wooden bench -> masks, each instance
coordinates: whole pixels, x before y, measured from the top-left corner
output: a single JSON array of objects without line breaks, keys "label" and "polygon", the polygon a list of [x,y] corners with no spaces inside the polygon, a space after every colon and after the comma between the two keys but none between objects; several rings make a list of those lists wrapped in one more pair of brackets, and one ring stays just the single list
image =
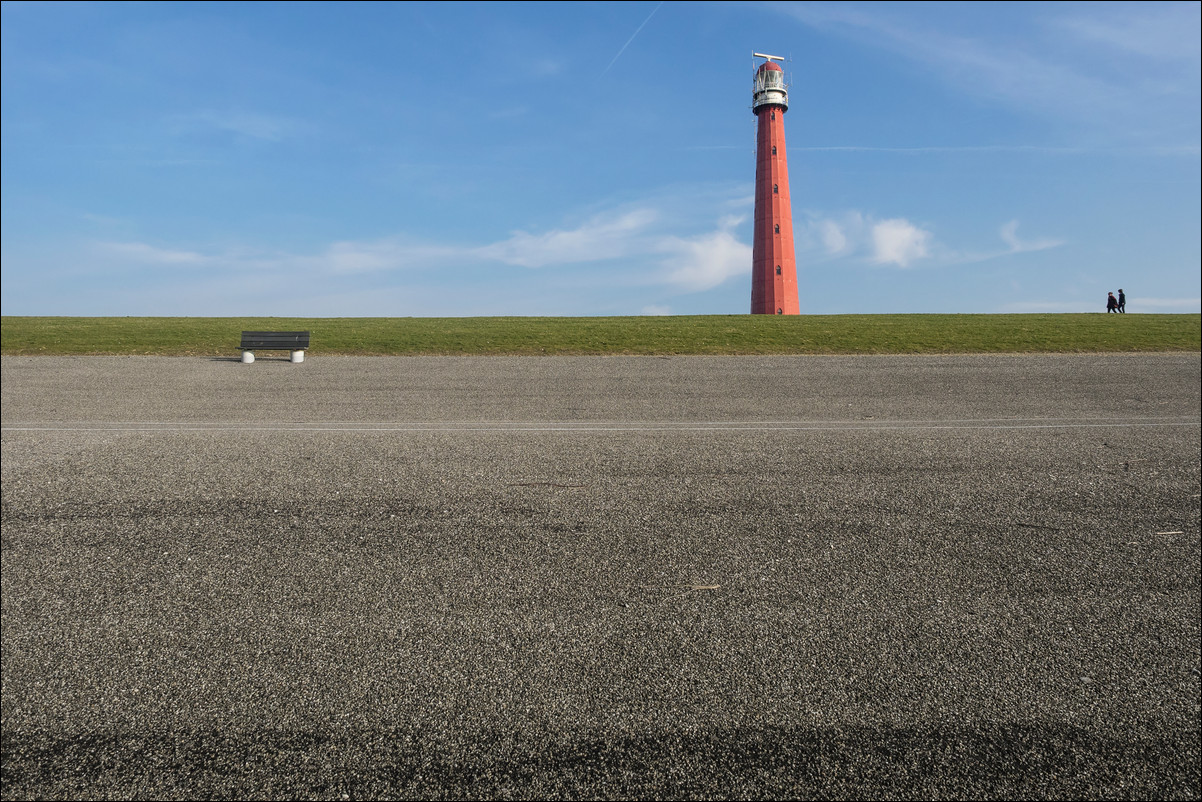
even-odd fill
[{"label": "wooden bench", "polygon": [[241,337],[242,363],[253,363],[255,350],[285,350],[290,351],[290,361],[294,363],[304,362],[304,351],[309,348],[310,336],[310,331],[282,332],[271,332],[243,331]]}]

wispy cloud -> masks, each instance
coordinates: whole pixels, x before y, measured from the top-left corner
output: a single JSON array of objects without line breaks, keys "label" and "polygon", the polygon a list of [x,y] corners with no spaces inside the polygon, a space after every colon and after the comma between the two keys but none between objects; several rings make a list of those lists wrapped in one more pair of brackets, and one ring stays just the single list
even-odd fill
[{"label": "wispy cloud", "polygon": [[651,12],[614,56],[601,73],[601,77],[605,75],[638,35],[663,4],[664,0],[662,0]]},{"label": "wispy cloud", "polygon": [[[104,242],[95,249],[103,264],[149,270],[155,281],[201,274],[209,281],[273,282],[285,276],[313,288],[313,297],[344,291],[345,286],[424,286],[429,278],[452,270],[471,275],[484,286],[530,286],[529,281],[564,293],[593,294],[602,289],[631,299],[632,308],[649,315],[667,309],[672,297],[709,291],[746,277],[751,268],[752,246],[745,238],[749,209],[731,202],[744,199],[742,186],[730,186],[724,190],[692,188],[597,213],[576,224],[544,231],[519,230],[492,242],[433,241],[402,234],[373,239],[335,241],[308,252],[271,252],[247,248],[219,250],[134,241]],[[1058,247],[1063,241],[1046,237],[1021,237],[1018,219],[999,225],[998,236],[1004,247],[968,255],[938,241],[933,226],[898,216],[878,217],[851,209],[837,214],[800,213],[794,230],[798,256],[808,264],[829,261],[900,270],[950,266]],[[518,298],[507,303],[524,303],[530,312],[532,302]],[[660,288],[648,298],[649,287]]]},{"label": "wispy cloud", "polygon": [[792,17],[823,32],[845,36],[894,53],[928,69],[941,80],[975,97],[998,101],[1022,111],[1089,124],[1091,133],[1125,137],[1137,135],[1179,138],[1175,145],[1190,141],[1184,134],[1197,131],[1199,72],[1199,7],[1197,3],[1143,4],[1112,7],[1070,4],[1011,24],[1027,26],[1019,36],[1009,36],[999,26],[984,34],[977,28],[968,33],[955,30],[955,15],[913,14],[898,6],[833,3],[796,3],[781,7]]},{"label": "wispy cloud", "polygon": [[419,269],[441,262],[452,262],[463,254],[463,248],[411,241],[405,238],[396,237],[370,241],[342,241],[331,244],[322,252],[312,257],[277,257],[258,260],[261,266],[274,266],[278,261],[302,264],[318,272],[341,274]]},{"label": "wispy cloud", "polygon": [[829,255],[839,255],[847,252],[850,245],[847,234],[839,223],[829,219],[818,221],[816,225],[823,247]]},{"label": "wispy cloud", "polygon": [[505,240],[470,250],[473,257],[529,268],[543,268],[620,260],[643,266],[632,280],[640,284],[667,284],[687,292],[705,291],[750,271],[752,247],[738,239],[736,229],[746,218],[740,215],[723,215],[712,230],[686,235],[673,234],[660,224],[662,216],[655,208],[637,208],[622,213],[599,215],[572,229],[556,230],[536,235],[518,231]]},{"label": "wispy cloud", "polygon": [[1019,253],[1043,250],[1058,247],[1064,244],[1063,240],[1047,238],[1025,241],[1020,240],[1017,235],[1019,220],[1011,220],[1000,228],[1000,237],[1009,247],[1009,253]]},{"label": "wispy cloud", "polygon": [[475,249],[474,254],[481,258],[529,268],[538,268],[550,265],[600,261],[622,257],[647,248],[638,244],[641,233],[657,218],[655,210],[643,208],[616,215],[603,215],[595,217],[575,229],[555,230],[541,234],[532,234],[522,231],[515,232],[506,240]]},{"label": "wispy cloud", "polygon": [[1012,220],[1000,226],[998,236],[1006,245],[1005,249],[990,248],[975,250],[966,250],[944,249],[941,258],[945,263],[962,265],[978,263],[1013,255],[1042,251],[1063,246],[1067,241],[1057,238],[1043,237],[1027,240],[1018,237],[1019,220]]},{"label": "wispy cloud", "polygon": [[418,269],[454,259],[463,253],[463,249],[409,241],[403,238],[386,238],[372,241],[342,241],[333,243],[313,254],[264,251],[244,248],[205,252],[164,247],[143,242],[100,242],[95,245],[96,255],[107,258],[115,263],[176,269],[183,268],[204,267],[212,274],[223,272],[258,274],[285,272],[301,275],[341,275]]},{"label": "wispy cloud", "polygon": [[648,205],[597,214],[576,226],[539,233],[518,230],[502,240],[482,245],[423,241],[401,235],[370,240],[337,241],[311,253],[262,252],[248,249],[217,251],[189,250],[142,242],[106,242],[97,244],[95,252],[110,263],[162,268],[163,275],[203,266],[211,277],[223,274],[255,275],[284,274],[321,281],[354,275],[412,275],[451,268],[491,270],[520,268],[526,271],[573,271],[571,280],[634,287],[656,285],[687,293],[708,290],[750,270],[751,246],[739,240],[736,231],[746,217],[726,214],[706,228],[671,217]]},{"label": "wispy cloud", "polygon": [[804,23],[824,30],[852,35],[931,67],[943,78],[975,93],[1012,101],[1050,106],[1064,94],[1095,104],[1105,93],[1097,80],[1023,50],[980,36],[967,36],[943,31],[872,8],[822,3],[789,5],[790,14]]},{"label": "wispy cloud", "polygon": [[1202,41],[1197,34],[1202,17],[1197,3],[1176,3],[1166,4],[1140,3],[1138,7],[1106,6],[1092,8],[1088,16],[1074,13],[1053,17],[1049,20],[1050,24],[1083,41],[1096,43],[1112,49],[1123,51],[1156,61],[1179,62],[1193,62],[1195,69],[1202,50]]},{"label": "wispy cloud", "polygon": [[182,265],[197,266],[212,262],[212,258],[198,252],[163,248],[140,242],[104,242],[97,244],[100,250],[118,258],[142,264],[151,264],[177,266]]},{"label": "wispy cloud", "polygon": [[1000,226],[998,235],[1006,247],[974,250],[958,250],[938,241],[931,230],[904,218],[877,219],[853,209],[833,216],[804,211],[795,224],[795,238],[798,249],[821,255],[823,259],[852,259],[879,266],[906,268],[917,266],[949,266],[975,263],[1010,255],[1040,251],[1065,245],[1065,240],[1054,238],[1021,239],[1018,235],[1019,220],[1012,220]]}]

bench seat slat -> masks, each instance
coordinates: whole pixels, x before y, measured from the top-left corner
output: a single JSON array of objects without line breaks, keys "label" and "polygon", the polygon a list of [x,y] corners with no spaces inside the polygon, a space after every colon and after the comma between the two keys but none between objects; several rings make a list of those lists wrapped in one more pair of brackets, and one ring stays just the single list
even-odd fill
[{"label": "bench seat slat", "polygon": [[246,350],[304,350],[309,348],[310,336],[310,331],[278,332],[243,331],[241,338],[241,349]]}]

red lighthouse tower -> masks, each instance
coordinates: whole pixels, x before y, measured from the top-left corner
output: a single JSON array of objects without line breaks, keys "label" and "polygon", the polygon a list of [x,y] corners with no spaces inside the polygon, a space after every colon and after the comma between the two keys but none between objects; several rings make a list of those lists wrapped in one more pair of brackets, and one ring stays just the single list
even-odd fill
[{"label": "red lighthouse tower", "polygon": [[755,53],[755,57],[766,59],[754,74],[752,111],[758,117],[751,314],[800,314],[783,118],[788,106],[787,89],[781,67],[772,60],[781,57]]}]

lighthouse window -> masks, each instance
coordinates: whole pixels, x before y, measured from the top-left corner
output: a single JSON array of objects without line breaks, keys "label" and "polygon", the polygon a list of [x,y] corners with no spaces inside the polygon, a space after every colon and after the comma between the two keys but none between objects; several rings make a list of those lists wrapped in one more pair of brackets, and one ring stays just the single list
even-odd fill
[{"label": "lighthouse window", "polygon": [[772,146],[772,155],[777,155],[777,146],[773,145],[775,146]]},{"label": "lighthouse window", "polygon": [[771,114],[771,120],[775,120],[776,118],[775,111],[772,111]]},{"label": "lighthouse window", "polygon": [[773,190],[774,194],[778,194],[779,192],[779,188],[777,184],[774,184]]},{"label": "lighthouse window", "polygon": [[777,265],[775,269],[777,275],[781,275],[781,266]]},{"label": "lighthouse window", "polygon": [[[774,233],[779,234],[780,232],[780,228],[779,224],[775,224],[774,227]],[[778,267],[778,271],[779,273],[779,269]]]}]

